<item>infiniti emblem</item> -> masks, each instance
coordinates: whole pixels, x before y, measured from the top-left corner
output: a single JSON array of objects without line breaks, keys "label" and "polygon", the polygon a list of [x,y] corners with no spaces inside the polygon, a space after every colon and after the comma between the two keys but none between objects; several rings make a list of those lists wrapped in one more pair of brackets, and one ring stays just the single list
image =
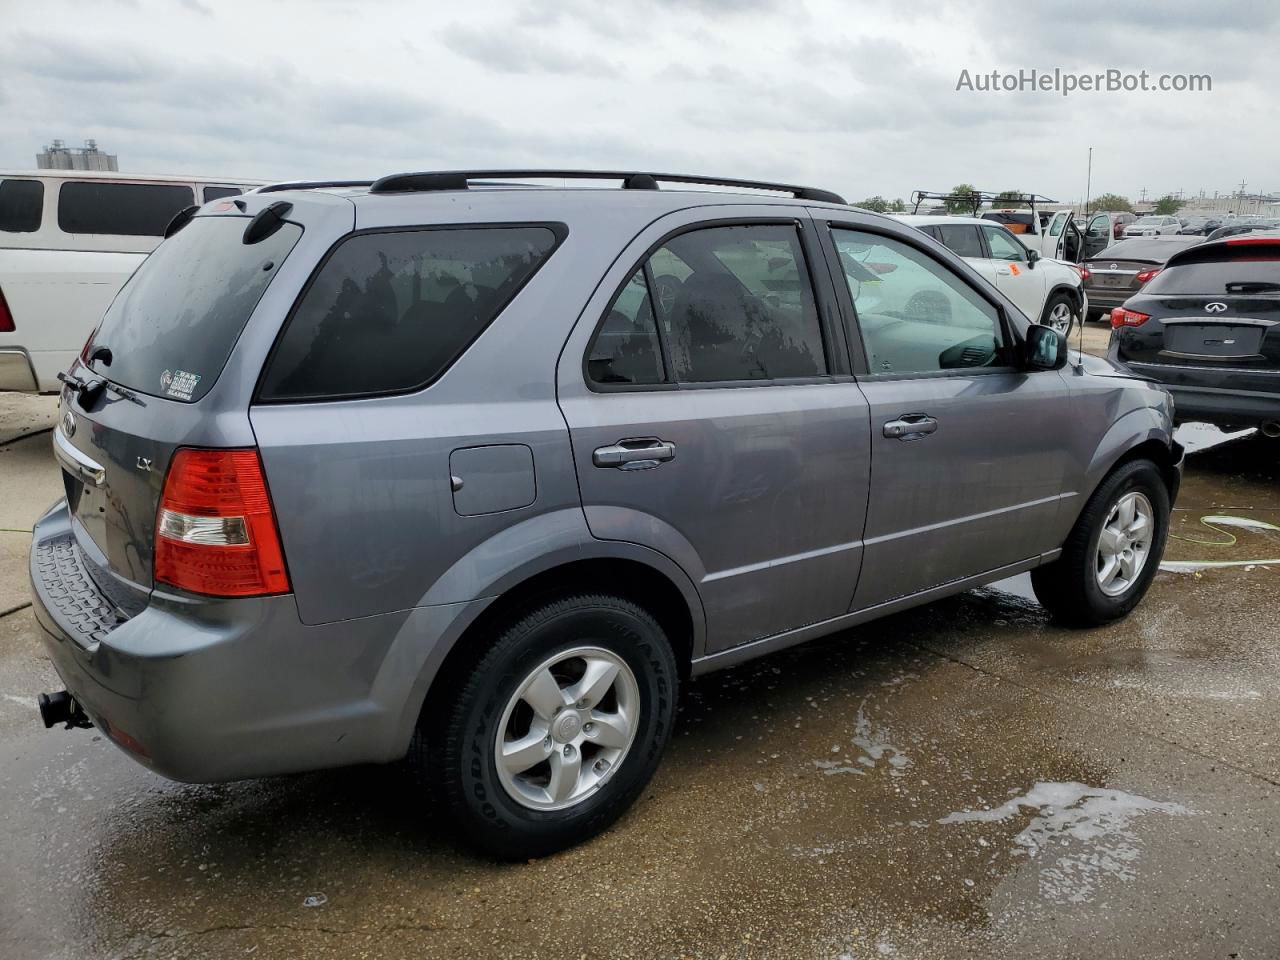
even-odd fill
[{"label": "infiniti emblem", "polygon": [[69,438],[75,435],[76,428],[76,424],[74,416],[70,411],[66,411],[62,419],[62,430],[65,436]]},{"label": "infiniti emblem", "polygon": [[1206,312],[1211,313],[1222,313],[1228,309],[1228,305],[1223,302],[1214,301],[1207,304],[1205,308]]}]

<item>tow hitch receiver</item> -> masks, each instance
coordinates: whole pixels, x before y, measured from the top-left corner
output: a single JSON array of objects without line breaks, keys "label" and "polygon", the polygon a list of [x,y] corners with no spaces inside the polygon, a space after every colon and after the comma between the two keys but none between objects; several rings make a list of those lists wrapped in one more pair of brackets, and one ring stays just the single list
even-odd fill
[{"label": "tow hitch receiver", "polygon": [[38,696],[37,701],[42,720],[47,730],[59,723],[65,723],[65,729],[82,728],[90,728],[94,725],[68,691],[63,690],[51,694],[42,693]]}]

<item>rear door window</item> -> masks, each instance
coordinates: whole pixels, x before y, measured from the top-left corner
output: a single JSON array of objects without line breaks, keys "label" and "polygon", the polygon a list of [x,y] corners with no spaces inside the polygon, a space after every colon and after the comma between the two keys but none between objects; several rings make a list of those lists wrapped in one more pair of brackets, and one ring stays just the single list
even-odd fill
[{"label": "rear door window", "polygon": [[982,245],[981,239],[976,225],[941,225],[937,227],[942,243],[958,255],[967,258],[985,258],[987,255]]},{"label": "rear door window", "polygon": [[424,387],[444,373],[499,314],[557,246],[559,233],[546,225],[407,230],[358,234],[347,239],[323,264],[295,308],[268,363],[259,392],[263,400],[330,399],[404,392]]},{"label": "rear door window", "polygon": [[41,222],[44,192],[43,183],[37,180],[7,179],[0,182],[0,231],[15,233],[34,232],[39,230]]},{"label": "rear door window", "polygon": [[244,326],[273,277],[302,234],[302,227],[289,222],[261,241],[247,245],[241,241],[248,219],[243,217],[197,217],[153,251],[117,295],[92,338],[87,354],[99,347],[109,347],[112,362],[94,361],[95,371],[137,391],[187,402],[199,400],[215,382]]},{"label": "rear door window", "polygon": [[58,198],[58,224],[63,232],[73,234],[131,236],[162,236],[167,225],[180,210],[195,203],[193,189],[187,185],[134,183],[107,181],[67,181],[62,184]]}]

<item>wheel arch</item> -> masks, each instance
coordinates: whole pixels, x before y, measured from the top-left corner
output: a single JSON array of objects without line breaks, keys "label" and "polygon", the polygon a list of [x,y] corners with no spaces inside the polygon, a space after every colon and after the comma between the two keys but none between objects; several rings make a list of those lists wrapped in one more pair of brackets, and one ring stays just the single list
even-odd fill
[{"label": "wheel arch", "polygon": [[1071,521],[1072,526],[1087,502],[1106,477],[1125,464],[1140,459],[1149,459],[1157,465],[1169,491],[1171,505],[1175,501],[1180,482],[1181,448],[1172,440],[1171,429],[1157,409],[1143,406],[1118,419],[1108,431],[1098,446],[1086,473],[1086,481]]},{"label": "wheel arch", "polygon": [[654,551],[632,544],[598,541],[598,555],[565,560],[554,565],[524,571],[524,576],[505,576],[502,591],[484,604],[443,648],[434,651],[422,668],[408,697],[396,731],[394,756],[401,756],[409,749],[420,715],[435,706],[446,691],[456,688],[456,678],[482,654],[484,639],[500,624],[540,601],[583,592],[604,592],[631,600],[649,611],[659,622],[670,641],[682,676],[687,676],[693,661],[705,648],[705,619],[701,603],[693,584],[673,562]]}]

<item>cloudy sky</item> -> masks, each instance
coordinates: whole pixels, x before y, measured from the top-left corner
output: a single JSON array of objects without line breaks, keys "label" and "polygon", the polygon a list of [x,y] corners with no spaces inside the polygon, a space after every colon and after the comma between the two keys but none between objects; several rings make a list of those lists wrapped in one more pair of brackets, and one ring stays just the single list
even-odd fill
[{"label": "cloudy sky", "polygon": [[[944,189],[966,180],[984,189],[1022,189],[1069,201],[1084,194],[1087,146],[1094,145],[1093,192],[1230,191],[1239,184],[1280,193],[1280,135],[1274,103],[1280,84],[1280,4],[1245,2],[970,0],[962,4],[835,0],[473,0],[466,3],[309,0],[0,0],[0,168],[31,168],[37,149],[54,137],[76,143],[93,136],[129,170],[285,179],[376,176],[398,170],[532,166],[648,169],[782,180],[828,187],[856,200],[875,194],[905,198],[913,188]],[[1212,75],[1211,93],[984,93],[955,90],[961,71],[1061,70],[1091,73],[1109,68]]]}]

